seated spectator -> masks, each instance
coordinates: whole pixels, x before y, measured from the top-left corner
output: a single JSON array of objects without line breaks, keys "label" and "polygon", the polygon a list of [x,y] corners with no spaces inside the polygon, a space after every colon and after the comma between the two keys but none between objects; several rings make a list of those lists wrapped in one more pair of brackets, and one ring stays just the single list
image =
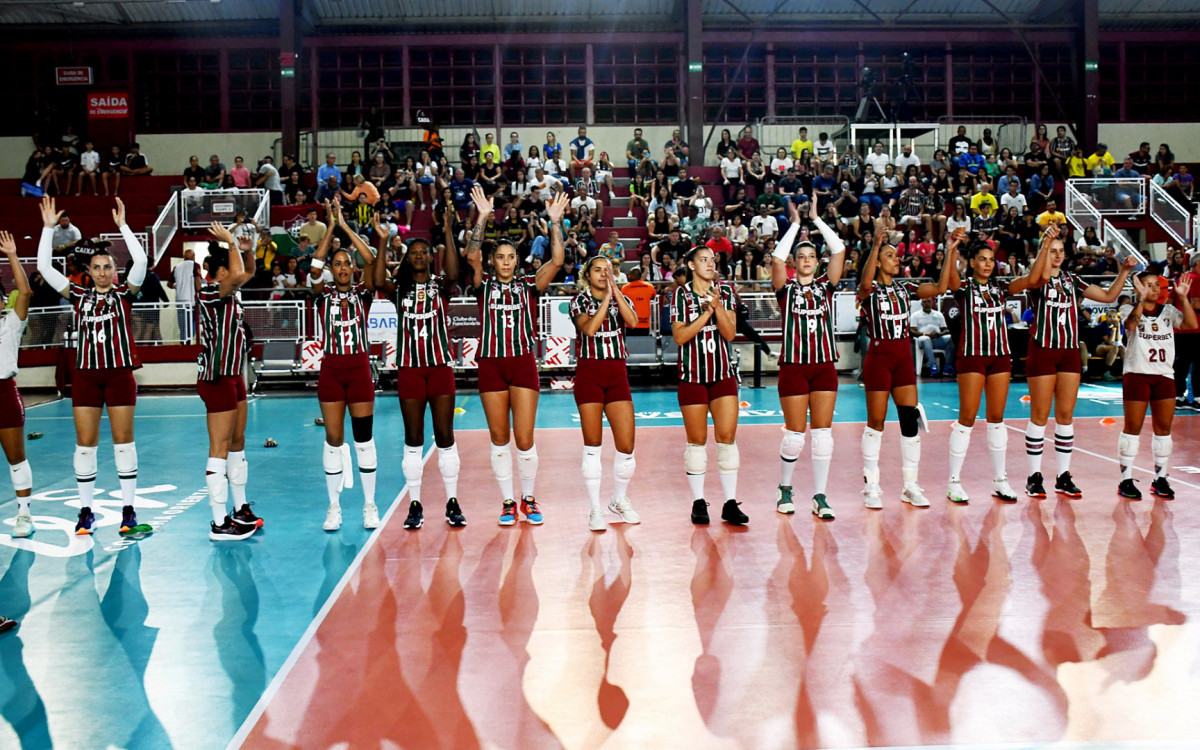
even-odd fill
[{"label": "seated spectator", "polygon": [[823,166],[821,174],[813,179],[812,187],[813,199],[818,201],[817,205],[818,211],[824,211],[826,206],[830,205],[834,200],[838,185],[834,177],[834,167],[830,163]]},{"label": "seated spectator", "polygon": [[377,151],[374,155],[372,164],[367,176],[368,180],[377,187],[382,186],[385,181],[387,181],[392,174],[392,170],[385,157],[383,152]]},{"label": "seated spectator", "polygon": [[769,175],[767,165],[762,162],[760,152],[755,152],[748,161],[743,161],[744,173],[744,181],[747,186],[747,193],[749,196],[752,190],[754,197],[761,196]]},{"label": "seated spectator", "polygon": [[[944,315],[933,307],[934,299],[929,297],[921,299],[921,308],[910,313],[910,333],[914,338],[918,351],[929,366],[929,375],[934,378],[940,374],[934,355],[935,349],[945,352],[945,375],[953,375],[954,345]],[[917,368],[921,371],[921,358],[918,358]]]},{"label": "seated spectator", "polygon": [[659,208],[665,208],[668,213],[674,217],[678,217],[680,213],[677,204],[668,187],[664,186],[659,189],[657,196],[651,199],[648,210],[653,213]]},{"label": "seated spectator", "polygon": [[[279,173],[273,162],[273,157],[267,155],[260,161],[256,185],[268,191],[270,205],[281,205],[283,201],[283,191]],[[355,178],[361,180],[362,176],[358,174]]]},{"label": "seated spectator", "polygon": [[[204,167],[199,164],[198,156],[193,155],[189,157],[189,166],[183,170],[182,177],[182,181],[185,188],[188,184],[188,177],[195,177],[197,184],[204,181],[206,172]],[[118,149],[114,145],[113,149]]]},{"label": "seated spectator", "polygon": [[[245,167],[243,157],[236,155],[234,168],[230,170],[229,175],[235,188],[242,189],[249,189],[251,186],[251,175],[249,170]],[[302,177],[302,170],[293,170],[289,172],[289,178],[294,177],[295,184],[300,184]]]},{"label": "seated spectator", "polygon": [[845,226],[855,219],[859,212],[859,200],[853,191],[851,182],[845,181],[841,183],[841,191],[835,198],[831,206],[836,212],[840,226]]},{"label": "seated spectator", "polygon": [[758,140],[753,136],[753,128],[747,124],[741,133],[737,142],[737,150],[743,159],[747,159],[755,153],[761,151],[761,147]]},{"label": "seated spectator", "polygon": [[690,249],[691,245],[683,240],[680,231],[677,227],[669,230],[665,239],[653,245],[651,252],[652,260],[656,263],[664,263],[668,257],[678,262]]},{"label": "seated spectator", "polygon": [[708,226],[707,220],[699,216],[699,211],[697,206],[688,204],[686,214],[680,221],[679,226],[681,232],[689,238],[693,244],[700,244],[704,239]]},{"label": "seated spectator", "polygon": [[970,147],[976,144],[966,134],[966,127],[961,125],[957,127],[956,135],[949,140],[949,154],[956,164],[960,161],[962,157],[968,154]]},{"label": "seated spectator", "polygon": [[897,197],[896,210],[898,217],[897,223],[904,229],[911,229],[914,224],[920,224],[924,229],[925,233],[933,233],[933,219],[927,196],[921,191],[919,182],[916,177],[910,177],[906,190]]},{"label": "seated spectator", "polygon": [[784,214],[785,210],[785,203],[781,196],[775,192],[775,186],[774,182],[769,181],[764,184],[764,191],[755,202],[756,209],[761,210],[765,206],[768,214],[772,216],[780,216]]},{"label": "seated spectator", "polygon": [[1102,142],[1096,144],[1095,152],[1085,159],[1085,169],[1087,173],[1092,174],[1097,166],[1102,166],[1107,173],[1111,174],[1115,165],[1114,157],[1108,152],[1106,144]]},{"label": "seated spectator", "polygon": [[671,151],[678,160],[681,165],[685,165],[689,162],[690,150],[685,140],[683,140],[680,129],[674,129],[671,138],[665,143],[665,148]]},{"label": "seated spectator", "polygon": [[51,173],[50,183],[46,187],[52,187],[54,191],[63,194],[69,194],[79,165],[78,158],[65,143],[54,154],[55,159]]},{"label": "seated spectator", "polygon": [[751,221],[750,226],[757,240],[762,241],[769,239],[775,239],[779,234],[779,227],[776,218],[769,211],[769,204],[763,203],[757,204],[758,213]]},{"label": "seated spectator", "polygon": [[339,192],[342,179],[341,169],[336,164],[336,158],[334,153],[330,152],[326,156],[325,164],[318,169],[316,199],[318,203],[333,199]]},{"label": "seated spectator", "polygon": [[955,199],[953,211],[949,217],[939,214],[935,219],[941,226],[940,237],[947,237],[957,229],[962,228],[969,234],[971,230],[971,219],[967,209],[967,199],[959,197]]},{"label": "seated spectator", "polygon": [[53,230],[51,240],[54,255],[61,255],[70,253],[82,238],[81,231],[71,222],[69,214],[63,211]]},{"label": "seated spectator", "polygon": [[380,195],[378,188],[363,175],[359,174],[352,177],[353,188],[350,192],[342,191],[341,194],[345,201],[352,204],[357,203],[360,195],[365,195],[367,199],[368,204],[373,207],[379,203]]},{"label": "seated spectator", "polygon": [[455,170],[453,179],[449,182],[448,187],[451,193],[451,198],[456,212],[468,211],[468,223],[473,223],[475,210],[471,196],[471,192],[475,184],[472,180],[466,178],[463,170],[459,168]]},{"label": "seated spectator", "polygon": [[1022,215],[1027,211],[1028,205],[1026,197],[1019,192],[1019,183],[1015,180],[1010,180],[1007,184],[1007,190],[1001,195],[1000,202],[1002,213],[1007,214],[1009,209],[1014,207],[1018,209],[1018,214]]},{"label": "seated spectator", "polygon": [[1020,179],[1016,173],[1016,167],[1009,166],[1004,169],[1004,174],[999,177],[996,183],[997,194],[1002,196],[1010,192],[1009,187],[1010,183],[1016,183],[1018,191],[1020,190]]},{"label": "seated spectator", "polygon": [[985,202],[980,204],[979,210],[979,214],[973,218],[973,233],[983,240],[988,242],[994,249],[995,245],[994,240],[994,236],[999,226],[999,215],[994,211],[991,203]]},{"label": "seated spectator", "polygon": [[206,191],[197,184],[195,177],[188,177],[188,185],[180,193],[180,199],[184,214],[192,222],[197,221],[205,209],[204,200]]},{"label": "seated spectator", "polygon": [[907,143],[902,146],[902,154],[895,159],[894,164],[897,170],[903,174],[907,174],[909,168],[914,166],[920,169],[921,163],[920,159],[913,152],[913,148],[911,143]]},{"label": "seated spectator", "polygon": [[581,209],[586,209],[589,214],[599,216],[600,212],[600,204],[593,198],[587,195],[586,191],[582,185],[575,188],[575,196],[570,203],[570,215],[577,218]]},{"label": "seated spectator", "polygon": [[1024,163],[1027,175],[1033,174],[1040,170],[1042,166],[1049,166],[1051,162],[1046,152],[1041,149],[1036,142],[1031,142],[1030,147],[1024,156]]},{"label": "seated spectator", "polygon": [[214,154],[210,156],[209,165],[205,167],[205,175],[204,179],[200,181],[200,187],[209,190],[221,189],[224,185],[227,174],[227,170],[225,165],[221,163],[218,156]]},{"label": "seated spectator", "polygon": [[1148,176],[1151,165],[1154,164],[1154,156],[1151,152],[1149,142],[1141,142],[1137,151],[1132,152],[1128,155],[1132,164],[1134,169],[1143,175]]},{"label": "seated spectator", "polygon": [[695,196],[697,188],[696,182],[690,177],[686,166],[680,166],[679,179],[673,182],[671,186],[672,195],[676,198],[677,202],[681,203],[689,201]]},{"label": "seated spectator", "polygon": [[984,169],[986,161],[984,157],[978,153],[977,147],[974,143],[970,143],[966,153],[959,156],[957,161],[958,167],[965,167],[970,175],[980,175],[980,171]]},{"label": "seated spectator", "polygon": [[820,159],[823,165],[836,163],[837,157],[836,146],[829,138],[827,132],[820,132],[817,141],[813,147],[813,153],[816,158]]},{"label": "seated spectator", "polygon": [[741,159],[735,149],[729,149],[721,158],[719,166],[724,190],[724,202],[728,204],[734,202],[734,196],[744,180],[744,172]]},{"label": "seated spectator", "polygon": [[1049,200],[1053,197],[1055,185],[1050,165],[1044,163],[1039,171],[1030,177],[1030,189],[1028,195],[1029,210],[1039,213],[1046,205]]},{"label": "seated spectator", "polygon": [[1178,165],[1179,171],[1175,181],[1181,194],[1186,201],[1183,206],[1190,207],[1194,202],[1194,176],[1190,173],[1187,165],[1182,163]]},{"label": "seated spectator", "polygon": [[637,172],[639,164],[650,156],[650,148],[648,143],[643,137],[643,132],[641,127],[633,129],[633,138],[627,142],[626,151],[626,158],[631,177]]},{"label": "seated spectator", "polygon": [[778,182],[776,191],[784,202],[785,207],[790,204],[794,204],[799,205],[808,201],[804,193],[803,185],[796,175],[796,169],[792,167],[787,170],[783,178]]},{"label": "seated spectator", "polygon": [[1095,273],[1103,275],[1116,275],[1120,268],[1120,261],[1117,257],[1115,248],[1110,244],[1105,246],[1103,256],[1097,260],[1095,267]]},{"label": "seated spectator", "polygon": [[570,142],[571,157],[570,174],[572,180],[576,179],[581,170],[585,167],[594,167],[595,144],[587,135],[587,127],[580,126],[577,132],[577,137]]},{"label": "seated spectator", "polygon": [[485,151],[484,156],[484,164],[480,167],[477,177],[477,181],[483,188],[486,195],[491,198],[497,195],[505,184],[503,170],[497,162],[493,151]]},{"label": "seated spectator", "polygon": [[716,211],[713,201],[708,196],[703,186],[696,185],[695,193],[689,202],[689,205],[697,209],[699,217],[711,223],[715,222],[719,222],[719,212]]},{"label": "seated spectator", "polygon": [[985,204],[989,205],[994,214],[999,208],[999,203],[995,196],[990,193],[991,187],[990,183],[984,181],[979,184],[979,191],[970,199],[970,207],[974,215],[978,216],[981,212],[981,206]]},{"label": "seated spectator", "polygon": [[793,166],[793,160],[788,156],[785,148],[781,147],[777,149],[776,155],[772,159],[769,166],[769,170],[774,178],[778,179],[783,177]]},{"label": "seated spectator", "polygon": [[610,197],[614,194],[615,190],[613,178],[613,166],[611,161],[607,152],[601,152],[597,160],[595,174],[595,180],[602,186],[606,188]]},{"label": "seated spectator", "polygon": [[1043,230],[1047,227],[1052,225],[1057,227],[1061,231],[1066,223],[1066,219],[1065,215],[1057,210],[1057,201],[1052,198],[1046,201],[1046,209],[1037,218],[1037,223]]},{"label": "seated spectator", "polygon": [[948,174],[952,174],[956,172],[957,168],[953,160],[948,158],[944,150],[939,148],[935,152],[934,156],[930,163],[931,172],[935,174],[944,169]]},{"label": "seated spectator", "polygon": [[94,150],[94,143],[89,140],[84,143],[84,149],[79,155],[79,165],[78,180],[75,193],[76,196],[81,196],[85,179],[89,179],[94,195],[99,195],[95,177],[100,172],[100,154]]},{"label": "seated spectator", "polygon": [[464,140],[460,148],[460,162],[463,166],[467,165],[472,158],[479,158],[481,149],[474,132],[470,132],[465,135]]},{"label": "seated spectator", "polygon": [[659,207],[651,211],[647,224],[648,243],[652,245],[666,239],[672,229],[675,228],[676,220],[673,216],[668,213],[665,207]]},{"label": "seated spectator", "polygon": [[615,229],[609,232],[608,241],[600,246],[597,254],[606,258],[612,263],[614,267],[618,267],[625,258],[624,248],[619,239],[618,233]]},{"label": "seated spectator", "polygon": [[738,252],[748,243],[750,236],[749,229],[744,222],[741,212],[732,215],[728,229],[723,228],[726,234],[727,238],[733,246],[733,251]]},{"label": "seated spectator", "polygon": [[727,236],[725,228],[718,224],[711,227],[711,231],[712,235],[704,244],[712,250],[719,258],[722,257],[727,261],[734,256],[734,248],[733,244]]},{"label": "seated spectator", "polygon": [[481,163],[486,162],[486,157],[491,152],[493,160],[496,165],[500,164],[502,160],[502,153],[500,147],[495,142],[495,137],[493,132],[488,132],[484,134],[485,142],[480,149],[479,156]]},{"label": "seated spectator", "polygon": [[298,205],[297,200],[304,200],[300,197],[304,192],[303,185],[301,184],[299,175],[293,174],[283,183],[285,202],[289,205]]},{"label": "seated spectator", "polygon": [[1067,172],[1067,179],[1081,178],[1087,176],[1086,165],[1086,160],[1084,156],[1082,148],[1076,146],[1072,155],[1066,162]]},{"label": "seated spectator", "polygon": [[812,154],[814,150],[814,144],[808,137],[808,131],[806,127],[799,127],[798,136],[791,144],[791,153],[794,159],[800,160],[805,152]]},{"label": "seated spectator", "polygon": [[403,167],[397,167],[389,178],[380,186],[383,201],[390,206],[396,218],[402,213],[404,217],[404,225],[412,226],[415,207],[416,182],[411,171]]},{"label": "seated spectator", "polygon": [[886,168],[892,161],[888,153],[885,152],[883,143],[877,141],[874,145],[872,150],[865,158],[865,164],[871,166],[876,174],[883,174]]},{"label": "seated spectator", "polygon": [[1116,197],[1117,201],[1122,203],[1124,207],[1132,210],[1140,205],[1140,195],[1136,182],[1144,179],[1143,175],[1135,167],[1132,157],[1127,156],[1123,161],[1122,167],[1114,172],[1113,176],[1130,182],[1117,183]]},{"label": "seated spectator", "polygon": [[1002,148],[998,156],[997,160],[1002,172],[1007,172],[1007,169],[1011,166],[1015,173],[1019,168],[1018,162],[1009,148]]},{"label": "seated spectator", "polygon": [[[862,174],[864,162],[855,150],[853,144],[847,146],[847,149],[839,163],[839,180],[853,183],[858,181]],[[877,169],[876,174],[882,174]]]}]

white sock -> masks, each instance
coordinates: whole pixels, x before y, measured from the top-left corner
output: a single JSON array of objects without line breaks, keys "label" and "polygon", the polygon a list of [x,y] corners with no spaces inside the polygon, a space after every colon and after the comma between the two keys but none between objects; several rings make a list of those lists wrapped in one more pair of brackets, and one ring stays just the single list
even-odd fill
[{"label": "white sock", "polygon": [[816,494],[825,494],[834,445],[831,428],[816,428],[811,430],[811,451],[813,468],[814,490]]},{"label": "white sock", "polygon": [[1155,467],[1156,478],[1166,478],[1168,475],[1170,458],[1172,453],[1173,445],[1172,435],[1154,435],[1152,439],[1152,451]]},{"label": "white sock", "polygon": [[1060,476],[1070,470],[1070,462],[1073,449],[1074,435],[1073,424],[1061,425],[1056,423],[1055,430],[1055,443],[1057,476]]},{"label": "white sock", "polygon": [[1028,472],[1030,476],[1040,472],[1046,426],[1028,421],[1025,431],[1025,443],[1028,465]]},{"label": "white sock", "polygon": [[966,426],[957,421],[953,423],[949,443],[949,482],[959,482],[962,468],[969,447],[972,427]]},{"label": "white sock", "polygon": [[506,445],[493,445],[491,447],[491,463],[493,472],[504,500],[513,500],[512,464],[510,446]]},{"label": "white sock", "polygon": [[1133,466],[1139,449],[1140,441],[1140,435],[1128,434],[1124,432],[1119,434],[1118,445],[1118,457],[1122,480],[1132,479]]},{"label": "white sock", "polygon": [[331,506],[339,504],[342,487],[344,466],[343,465],[341,448],[330,445],[326,442],[323,449],[323,466],[325,471],[328,497]]},{"label": "white sock", "polygon": [[74,464],[78,491],[82,508],[89,508],[93,505],[94,486],[97,470],[96,447],[76,445],[74,456]]},{"label": "white sock", "polygon": [[[685,470],[689,486],[695,500],[703,500],[705,495],[705,483],[707,459],[706,446],[689,444],[685,448]],[[693,453],[696,458],[692,458]]]},{"label": "white sock", "polygon": [[230,493],[232,497],[235,510],[241,508],[246,502],[246,488],[248,477],[248,464],[244,450],[240,451],[229,451],[227,461],[227,470]]},{"label": "white sock", "polygon": [[453,444],[445,448],[438,447],[438,463],[445,488],[447,499],[457,498],[457,488],[460,466],[460,462],[457,445]]},{"label": "white sock", "polygon": [[227,474],[227,460],[210,456],[207,461],[206,470],[206,484],[209,496],[210,508],[214,523],[218,526],[222,525],[228,512],[227,507],[227,493],[229,485]]},{"label": "white sock", "polygon": [[30,514],[31,511],[30,506],[30,496],[17,496],[18,511],[18,515],[26,514]]},{"label": "white sock", "polygon": [[138,464],[136,446],[133,441],[122,444],[114,444],[114,458],[118,474],[123,505],[128,506],[134,506],[136,498],[137,476]]},{"label": "white sock", "polygon": [[636,461],[633,453],[624,453],[617,451],[613,463],[614,485],[614,498],[617,503],[621,503],[627,500],[627,489],[636,468]]},{"label": "white sock", "polygon": [[805,438],[805,433],[785,429],[780,448],[780,461],[781,473],[780,486],[788,487],[792,486],[792,479],[796,463],[803,449]]},{"label": "white sock", "polygon": [[405,445],[403,451],[402,470],[410,502],[421,502],[421,487],[423,475],[422,446],[413,446]]},{"label": "white sock", "polygon": [[518,449],[517,454],[517,463],[518,473],[522,490],[522,497],[533,497],[539,462],[536,446],[532,446],[529,450],[525,451]]},{"label": "white sock", "polygon": [[590,446],[584,445],[583,450],[581,472],[592,510],[600,510],[600,488],[602,476],[601,446]]},{"label": "white sock", "polygon": [[723,444],[718,442],[717,447],[719,476],[725,501],[737,499],[737,483],[740,459],[736,443]]},{"label": "white sock", "polygon": [[906,482],[916,483],[921,451],[921,442],[919,434],[911,437],[902,436],[900,441],[902,464],[902,471]]},{"label": "white sock", "polygon": [[1006,478],[1006,456],[1008,440],[1008,431],[1004,423],[987,423],[987,443],[992,462],[994,479]]},{"label": "white sock", "polygon": [[878,476],[878,464],[883,432],[869,427],[864,427],[861,445],[863,458],[864,474]]},{"label": "white sock", "polygon": [[355,449],[358,460],[359,474],[363,487],[365,505],[374,505],[376,497],[375,491],[376,485],[377,453],[373,438],[361,443],[355,442]]},{"label": "white sock", "polygon": [[23,496],[19,493],[31,491],[33,484],[32,471],[27,458],[16,464],[10,464],[10,476],[17,501],[18,515],[30,514],[30,495]]}]

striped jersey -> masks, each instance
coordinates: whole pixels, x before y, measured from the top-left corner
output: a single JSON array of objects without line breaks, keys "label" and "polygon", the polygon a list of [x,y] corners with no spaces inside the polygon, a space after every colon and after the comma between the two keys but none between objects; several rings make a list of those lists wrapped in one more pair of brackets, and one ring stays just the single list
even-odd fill
[{"label": "striped jersey", "polygon": [[867,324],[870,340],[901,340],[910,338],[910,321],[911,299],[920,283],[914,280],[896,279],[889,285],[873,282],[869,294],[862,302],[862,312]]},{"label": "striped jersey", "polygon": [[1034,320],[1031,338],[1044,348],[1061,349],[1076,349],[1079,345],[1078,309],[1084,292],[1090,284],[1071,273],[1064,271],[1053,277],[1043,286],[1029,290],[1029,301],[1034,311]]},{"label": "striped jersey", "polygon": [[[627,351],[625,341],[624,322],[620,315],[619,306],[615,299],[608,304],[607,314],[598,331],[592,336],[585,335],[578,328],[575,340],[576,359],[627,359]],[[575,296],[569,307],[569,314],[573,321],[580,315],[594,316],[600,308],[601,300],[597,300],[589,290],[584,290]],[[626,298],[627,303],[632,307],[632,303]]]},{"label": "striped jersey", "polygon": [[[678,372],[681,383],[713,383],[735,376],[730,344],[721,336],[714,316],[693,338],[680,346]],[[707,297],[699,296],[693,289],[693,281],[676,289],[672,303],[673,313],[673,322],[689,323],[702,315],[707,304]],[[722,305],[728,310],[733,311],[736,305],[732,289],[728,284],[717,283],[718,294]]]},{"label": "striped jersey", "polygon": [[[1175,340],[1174,329],[1183,325],[1183,313],[1173,305],[1167,304],[1157,307],[1154,316],[1143,312],[1135,330],[1128,332],[1124,368],[1124,372],[1174,378]],[[1123,322],[1132,313],[1133,307],[1125,304],[1120,310],[1120,317]]]},{"label": "striped jersey", "polygon": [[536,276],[532,274],[502,282],[491,276],[485,276],[480,295],[482,330],[478,357],[491,358],[521,356],[534,351],[535,304],[537,295]]},{"label": "striped jersey", "polygon": [[323,353],[334,355],[352,355],[369,353],[368,326],[369,309],[373,295],[361,282],[354,284],[348,291],[341,291],[331,284],[326,284],[321,294],[317,295],[314,300],[318,321],[318,326],[323,342]]},{"label": "striped jersey", "polygon": [[69,288],[70,301],[74,312],[74,320],[78,334],[76,364],[77,369],[127,368],[135,366],[133,338],[131,328],[131,295],[127,284],[122,283],[103,293],[91,288],[72,283]]},{"label": "striped jersey", "polygon": [[808,284],[802,284],[797,277],[776,292],[782,317],[783,335],[781,362],[787,364],[815,364],[835,362],[837,357],[834,341],[834,288],[826,275],[821,275]]},{"label": "striped jersey", "polygon": [[224,376],[241,376],[247,352],[248,343],[243,323],[244,311],[237,292],[221,297],[219,283],[209,283],[202,286],[197,296],[199,311],[202,348],[197,361],[199,381],[212,381]]},{"label": "striped jersey", "polygon": [[394,299],[397,309],[397,367],[428,367],[445,365],[449,360],[448,311],[447,301],[450,295],[450,282],[443,277],[431,275],[426,282],[413,282],[407,293],[398,288]]},{"label": "striped jersey", "polygon": [[1011,356],[1005,317],[1006,286],[990,278],[984,285],[979,283],[971,277],[953,295],[960,309],[962,324],[958,355],[963,356]]}]

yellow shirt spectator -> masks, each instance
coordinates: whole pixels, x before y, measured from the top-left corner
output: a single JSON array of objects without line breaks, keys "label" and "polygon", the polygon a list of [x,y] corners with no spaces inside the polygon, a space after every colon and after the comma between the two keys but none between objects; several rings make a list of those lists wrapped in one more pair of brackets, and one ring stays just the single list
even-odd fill
[{"label": "yellow shirt spectator", "polygon": [[1050,225],[1058,227],[1066,224],[1066,217],[1062,212],[1056,211],[1045,211],[1038,216],[1037,221],[1038,225],[1044,228]]},{"label": "yellow shirt spectator", "polygon": [[970,208],[974,214],[980,214],[980,205],[989,204],[992,208],[994,214],[998,210],[999,204],[995,196],[990,193],[979,192],[972,196],[970,203]]},{"label": "yellow shirt spectator", "polygon": [[814,150],[813,142],[810,140],[803,140],[798,138],[791,143],[791,151],[793,159],[799,159],[802,153],[807,150],[811,156]]},{"label": "yellow shirt spectator", "polygon": [[1068,174],[1068,178],[1083,177],[1087,174],[1086,169],[1086,163],[1084,159],[1076,156],[1072,156],[1067,160]]},{"label": "yellow shirt spectator", "polygon": [[1100,155],[1094,153],[1086,158],[1085,163],[1086,174],[1090,175],[1098,164],[1102,164],[1108,172],[1112,172],[1115,162],[1114,157],[1106,150],[1104,154]]},{"label": "yellow shirt spectator", "polygon": [[482,146],[480,150],[480,162],[481,164],[485,163],[487,153],[493,153],[494,163],[497,164],[501,164],[501,149],[496,143],[487,143]]}]

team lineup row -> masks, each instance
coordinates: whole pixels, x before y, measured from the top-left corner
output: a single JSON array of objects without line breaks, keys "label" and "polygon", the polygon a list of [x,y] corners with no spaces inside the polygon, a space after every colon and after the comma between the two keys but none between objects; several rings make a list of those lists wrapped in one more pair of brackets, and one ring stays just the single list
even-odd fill
[{"label": "team lineup row", "polygon": [[[1026,292],[1035,314],[1026,368],[1031,402],[1025,433],[1028,496],[1046,497],[1041,462],[1047,421],[1054,410],[1055,492],[1080,498],[1070,473],[1073,438],[1072,416],[1080,380],[1078,308],[1083,298],[1114,303],[1135,263],[1131,258],[1107,289],[1092,285],[1063,270],[1064,246],[1051,226],[1028,273],[1004,285],[992,277],[996,267],[992,248],[957,231],[947,241],[947,261],[936,284],[900,280],[898,253],[878,230],[857,291],[871,338],[863,366],[868,417],[861,444],[866,508],[883,507],[878,461],[888,398],[896,405],[901,430],[902,500],[917,508],[930,505],[917,481],[921,422],[908,322],[911,300],[952,292],[963,316],[962,351],[957,360],[960,410],[949,440],[948,500],[969,501],[960,479],[973,425],[984,397],[994,496],[1016,502],[1005,468],[1007,433],[1003,420],[1012,362],[1003,315],[1007,294]],[[409,498],[405,528],[420,528],[425,517],[421,501],[425,411],[429,409],[450,526],[467,524],[456,495],[460,460],[453,434],[455,383],[450,365],[447,311],[460,256],[449,238],[436,261],[431,243],[415,238],[392,275],[358,233],[340,230],[348,242],[328,256],[340,212],[327,205],[327,230],[310,268],[324,356],[317,391],[325,433],[322,459],[329,502],[323,529],[333,532],[342,526],[340,492],[350,486],[355,456],[364,495],[363,525],[370,530],[380,523],[375,497],[374,389],[369,366],[368,311],[376,292],[394,301],[397,309],[397,387],[405,434],[402,469]],[[563,264],[563,196],[550,203],[551,257],[534,275],[518,276],[517,250],[503,241],[492,249],[492,273],[483,273],[483,230],[493,205],[478,186],[472,196],[478,219],[465,248],[483,324],[478,362],[479,390],[491,438],[490,463],[501,493],[500,526],[544,521],[534,490],[538,466],[534,429],[539,388],[534,346],[535,301]],[[38,250],[38,270],[73,306],[78,340],[71,396],[76,428],[75,473],[82,504],[75,533],[90,534],[101,409],[108,408],[122,497],[121,534],[151,531],[135,519],[137,456],[133,435],[136,390],[129,303],[145,276],[147,255],[125,223],[119,198],[112,216],[130,250],[133,266],[121,282],[104,243],[83,241],[78,248],[94,286],[73,285],[51,264],[51,232],[60,214],[49,197],[40,204],[44,227]],[[794,514],[792,473],[810,432],[813,479],[812,514],[835,517],[825,489],[833,454],[832,419],[837,393],[832,294],[841,277],[845,252],[841,239],[815,213],[810,217],[832,253],[823,273],[813,243],[795,242],[801,219],[792,205],[791,226],[775,250],[772,280],[784,315],[778,391],[785,418],[776,510]],[[246,503],[246,392],[243,374],[248,344],[237,290],[252,276],[253,246],[214,223],[198,305],[201,335],[197,390],[206,406],[210,444],[205,478],[213,516],[209,537],[217,541],[245,539],[263,524]],[[730,347],[736,331],[733,290],[718,277],[715,254],[701,245],[687,255],[688,282],[673,294],[673,335],[680,348],[678,398],[685,427],[684,468],[693,498],[691,522],[710,523],[706,493],[708,418],[713,420],[725,523],[744,526],[749,520],[737,500],[737,379]],[[609,261],[595,256],[586,262],[570,312],[577,328],[575,393],[583,434],[582,475],[590,504],[589,529],[608,528],[600,497],[603,421],[607,418],[615,445],[614,494],[606,508],[628,524],[641,521],[625,493],[634,473],[634,411],[627,373],[624,329],[638,320],[629,300],[619,293]],[[1156,495],[1173,497],[1167,477],[1174,409],[1174,329],[1197,328],[1186,279],[1175,285],[1176,306],[1153,272],[1134,277],[1135,303],[1120,310],[1129,341],[1124,381],[1125,421],[1118,445],[1122,496],[1141,497],[1131,475],[1146,411],[1152,411]],[[29,284],[14,262],[19,301],[0,327],[0,432],[19,502],[14,537],[34,533],[28,507],[33,475],[23,454],[23,408],[14,382],[17,348],[28,307]],[[13,238],[0,233],[0,251],[15,258]],[[520,495],[515,494],[510,442],[515,442]],[[345,412],[350,414],[353,452],[345,438]],[[360,279],[351,248],[367,261]],[[789,281],[784,260],[794,256],[796,275]],[[967,274],[957,273],[959,252],[966,258]]]}]

